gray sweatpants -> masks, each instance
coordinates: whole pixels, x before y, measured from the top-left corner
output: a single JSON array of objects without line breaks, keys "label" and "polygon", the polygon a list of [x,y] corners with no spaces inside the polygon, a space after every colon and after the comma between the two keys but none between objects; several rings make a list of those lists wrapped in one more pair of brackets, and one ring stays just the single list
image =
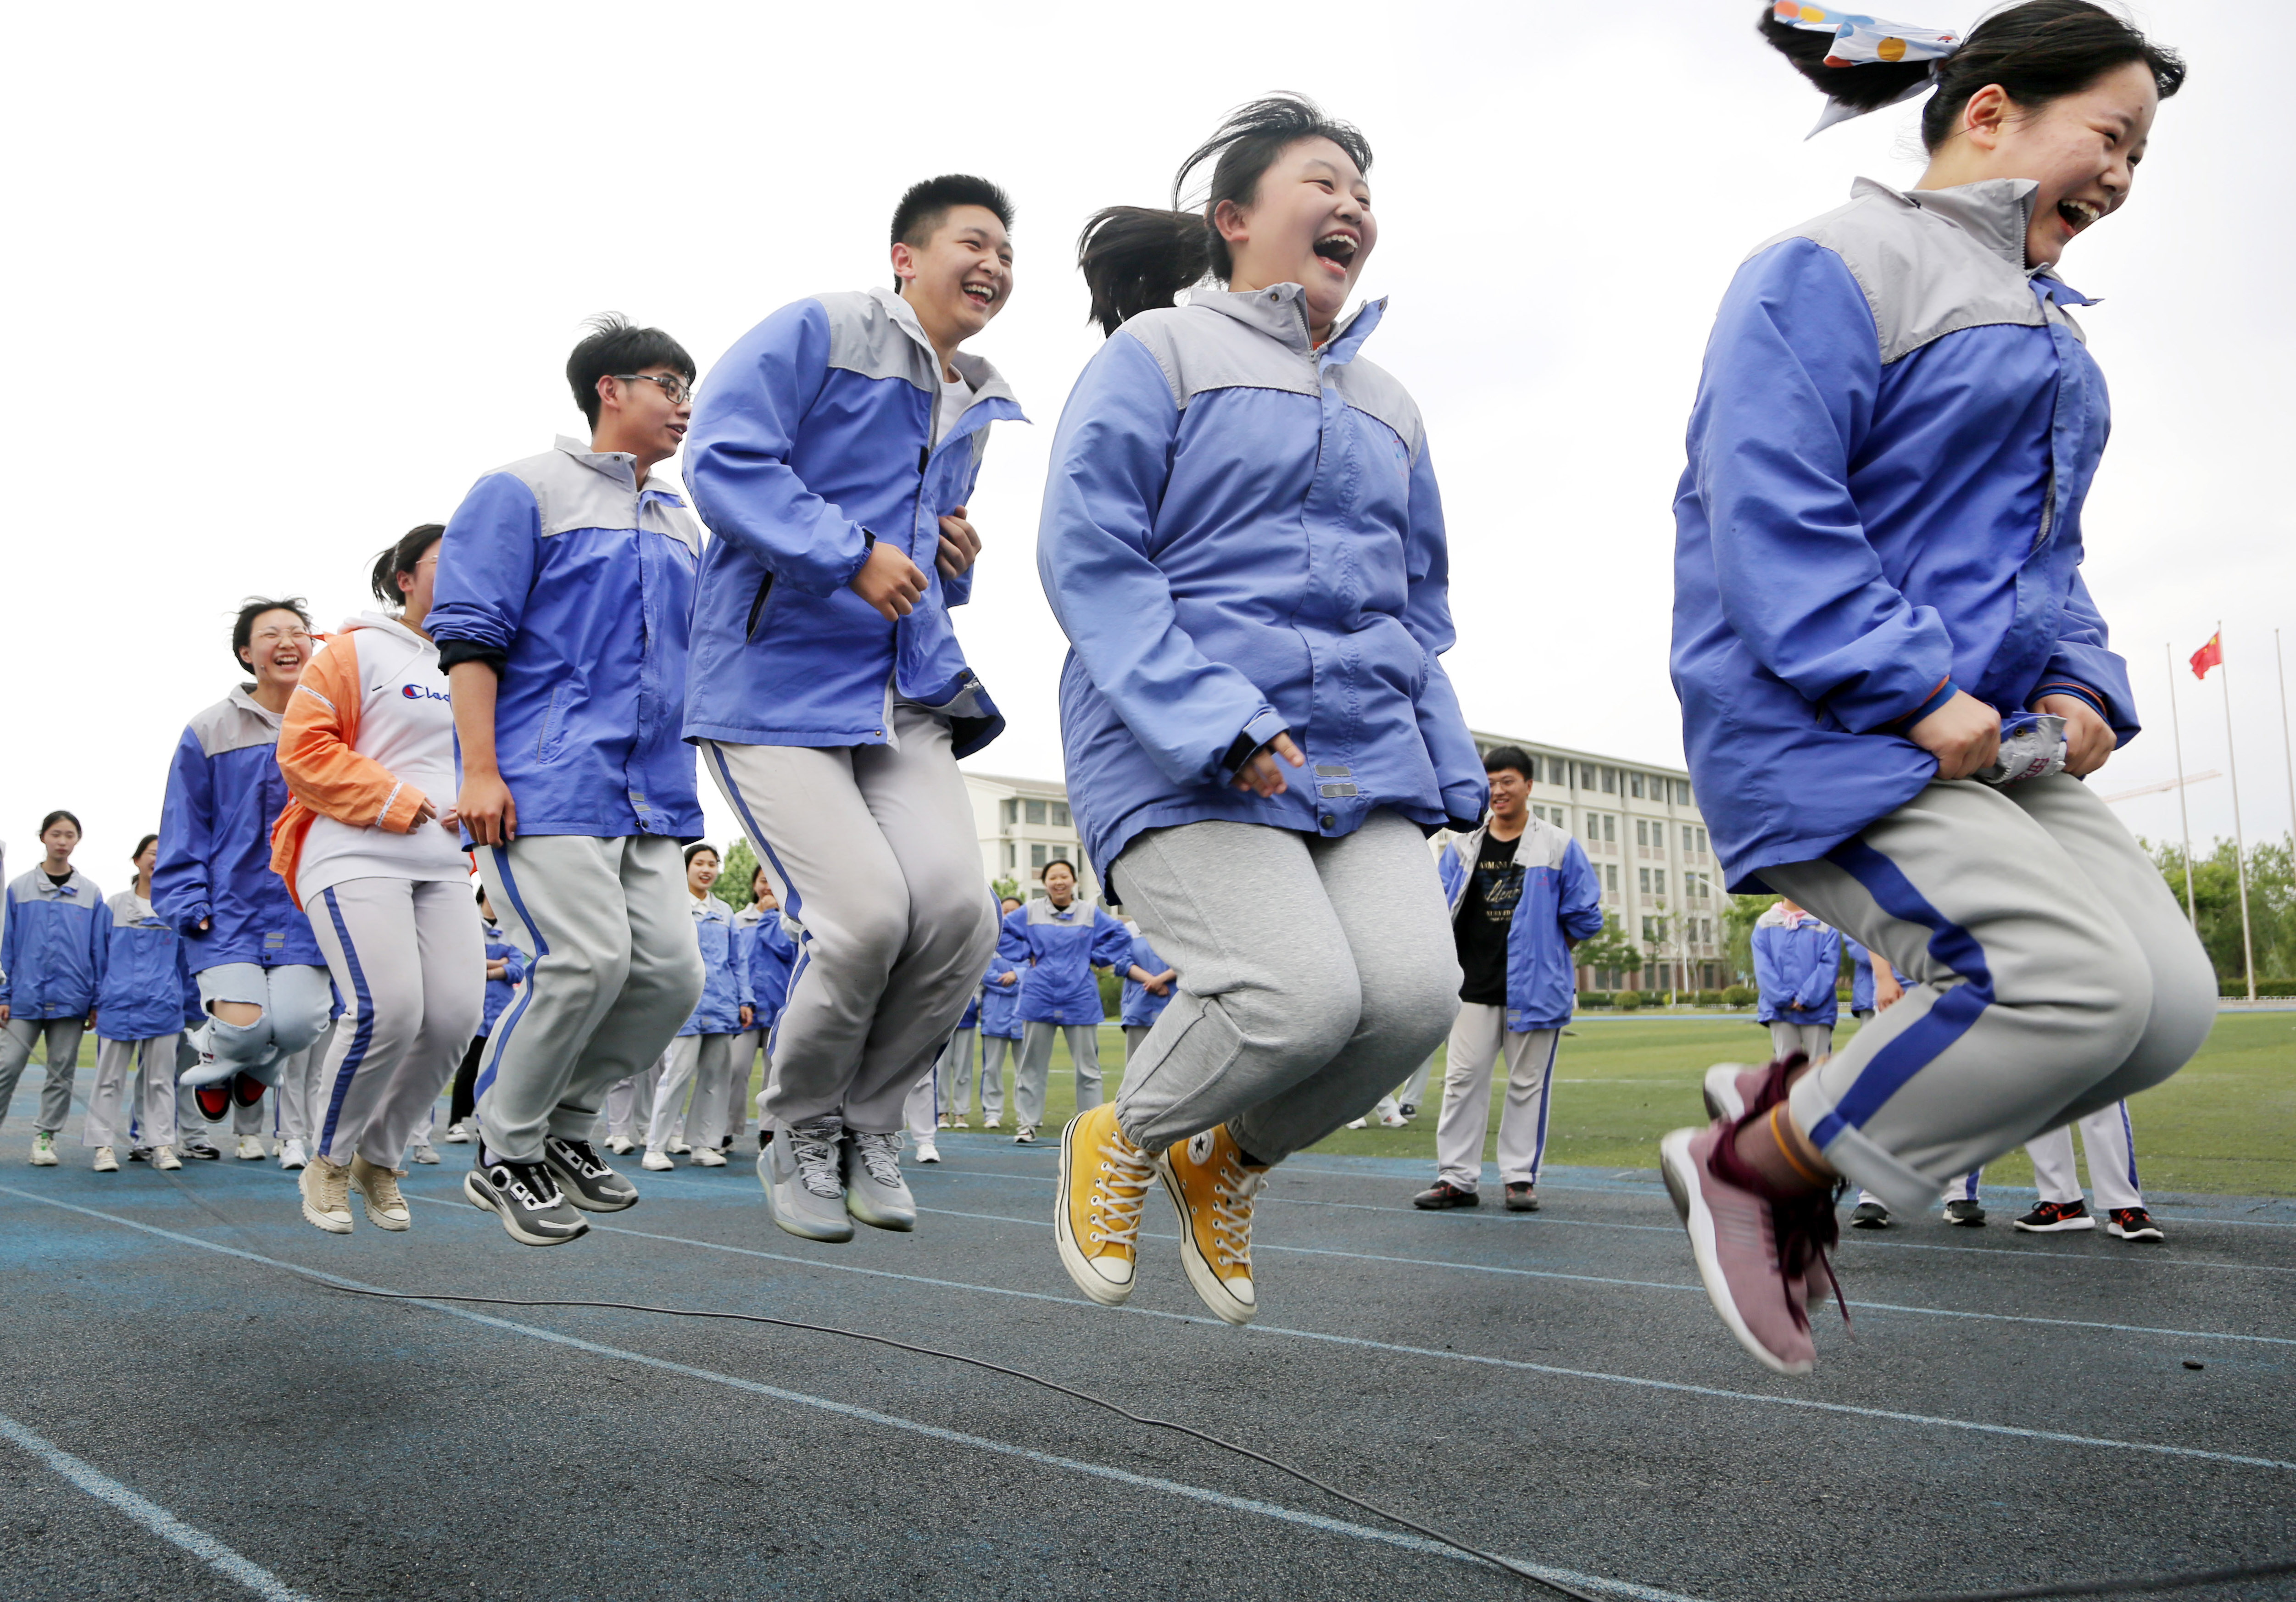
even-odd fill
[{"label": "gray sweatpants", "polygon": [[343,881],[324,889],[310,908],[313,928],[345,1005],[319,1071],[311,1077],[310,1152],[346,1165],[356,1152],[378,1167],[399,1169],[414,1133],[426,1130],[431,1105],[448,1084],[483,1016],[486,967],[481,923],[465,879],[422,881],[373,876]]},{"label": "gray sweatpants", "polygon": [[979,1032],[977,1027],[959,1029],[954,1034],[935,1066],[939,1115],[954,1117],[966,1116],[972,1100],[974,1064]]},{"label": "gray sweatpants", "polygon": [[1550,1108],[1549,1092],[1561,1030],[1508,1031],[1505,1006],[1464,1002],[1448,1036],[1446,1081],[1436,1134],[1439,1177],[1468,1192],[1478,1189],[1488,1124],[1495,1064],[1503,1058],[1505,1065],[1505,1096],[1496,1148],[1500,1183],[1537,1182],[1546,1141]]},{"label": "gray sweatpants", "polygon": [[1042,1124],[1053,1050],[1057,1036],[1066,1034],[1073,1067],[1076,1110],[1080,1111],[1101,1106],[1105,1099],[1098,1058],[1098,1028],[1096,1025],[1064,1025],[1029,1020],[1023,1024],[1023,1037],[1014,1075],[1013,1105],[1016,1127],[1033,1128]]},{"label": "gray sweatpants", "polygon": [[11,1019],[0,1034],[0,1122],[4,1122],[20,1077],[36,1043],[45,1040],[45,1077],[34,1127],[36,1132],[60,1132],[70,1114],[78,1050],[86,1028],[85,1015],[64,1018]]},{"label": "gray sweatpants", "polygon": [[321,1083],[340,1019],[330,1022],[309,1045],[281,1060],[269,1099],[273,1113],[273,1134],[282,1142],[291,1140],[300,1144],[308,1156],[316,1148],[327,1099]]},{"label": "gray sweatpants", "polygon": [[653,1103],[666,1063],[667,1050],[662,1056],[639,1073],[612,1085],[604,1099],[601,1121],[606,1138],[627,1139],[643,1146],[648,1133]]},{"label": "gray sweatpants", "polygon": [[801,930],[801,954],[774,1038],[774,1069],[766,1111],[783,1124],[835,1114],[859,1132],[891,1132],[902,1128],[905,1098],[932,1065],[964,1012],[996,944],[996,903],[985,882],[970,797],[952,755],[947,723],[933,715],[897,705],[891,717],[895,743],[840,748],[702,743],[704,764],[748,832],[789,920]]},{"label": "gray sweatpants", "polygon": [[1125,904],[1177,975],[1175,996],[1126,1070],[1116,1114],[1126,1134],[1152,1152],[1224,1122],[1245,1152],[1272,1164],[1364,1115],[1442,1039],[1457,1012],[1461,977],[1438,870],[1417,827],[1382,808],[1352,834],[1331,840],[1259,825],[1213,821],[1146,831],[1127,846],[1115,868]]},{"label": "gray sweatpants", "polygon": [[981,1041],[982,1052],[979,1073],[980,1095],[984,1129],[1000,1126],[1004,1108],[1004,1087],[1009,1062],[1012,1075],[1017,1077],[1021,1041],[1005,1036],[984,1034]]},{"label": "gray sweatpants", "polygon": [[758,1056],[768,1034],[765,1029],[753,1029],[738,1033],[731,1038],[731,1056],[727,1077],[726,1129],[738,1145],[746,1130],[751,1109],[750,1087]]},{"label": "gray sweatpants", "polygon": [[1827,1025],[1800,1024],[1783,1019],[1775,1019],[1767,1026],[1771,1034],[1774,1058],[1782,1058],[1799,1052],[1815,1063],[1832,1053],[1833,1027]]},{"label": "gray sweatpants", "polygon": [[[130,1124],[138,1120],[143,1098],[153,1092],[158,1083],[168,1084],[167,1122],[159,1127],[171,1128],[173,1118],[172,1076],[176,1034],[138,1040],[99,1039],[95,1082],[86,1099],[81,1144],[89,1148],[126,1146]],[[152,1127],[147,1115],[143,1116],[143,1127]]]},{"label": "gray sweatpants", "polygon": [[538,1162],[545,1135],[586,1140],[609,1088],[651,1066],[691,1013],[705,981],[679,841],[652,835],[610,838],[522,835],[507,846],[481,846],[476,853],[479,871],[501,926],[529,960],[529,970],[517,998],[496,1022],[475,1085],[486,1151],[513,1161]]},{"label": "gray sweatpants", "polygon": [[2168,1079],[2199,1050],[2216,1018],[2216,980],[2207,957],[2155,867],[2089,787],[2065,774],[1995,789],[1972,781],[1938,782],[1823,859],[1761,870],[1769,885],[1890,962],[1909,979],[1905,998],[1863,1026],[1845,1048],[1798,1082],[1790,1098],[1793,1117],[1839,1171],[1899,1212],[1929,1206],[1950,1181],[2037,1136]]},{"label": "gray sweatpants", "polygon": [[[700,1034],[673,1037],[662,1058],[662,1070],[647,1119],[645,1144],[650,1151],[663,1151],[678,1137],[698,1150],[717,1150],[726,1132],[726,1107],[734,1034]],[[681,1106],[691,1085],[690,1110]]]}]

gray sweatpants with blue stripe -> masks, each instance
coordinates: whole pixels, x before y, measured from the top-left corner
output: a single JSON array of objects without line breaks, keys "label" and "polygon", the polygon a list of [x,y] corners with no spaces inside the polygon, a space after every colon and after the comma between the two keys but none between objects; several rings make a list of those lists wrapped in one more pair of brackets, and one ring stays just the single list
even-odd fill
[{"label": "gray sweatpants with blue stripe", "polygon": [[1909,980],[1905,998],[1863,1026],[1846,1047],[1799,1081],[1791,1096],[1792,1116],[1841,1173],[1901,1212],[1928,1207],[1952,1180],[2042,1134],[2168,1079],[2198,1051],[2216,1018],[2217,987],[2211,965],[2158,870],[2088,786],[2062,774],[1997,789],[1971,781],[1938,782],[1823,859],[1761,870],[1767,884],[1890,961]]}]

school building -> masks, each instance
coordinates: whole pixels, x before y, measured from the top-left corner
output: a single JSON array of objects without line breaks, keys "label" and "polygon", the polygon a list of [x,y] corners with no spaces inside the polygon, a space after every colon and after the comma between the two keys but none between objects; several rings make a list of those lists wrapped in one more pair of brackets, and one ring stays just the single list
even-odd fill
[{"label": "school building", "polygon": [[[1705,829],[1684,770],[1623,760],[1488,732],[1474,732],[1479,750],[1507,743],[1522,748],[1534,763],[1531,803],[1535,814],[1564,828],[1580,841],[1603,887],[1604,910],[1645,955],[1641,969],[1580,969],[1580,989],[1715,989],[1732,983],[1721,926],[1722,893]],[[1061,857],[1078,864],[1083,894],[1097,898],[1098,880],[1084,854],[1061,781],[972,772],[965,771],[987,878],[1013,879],[1024,895],[1041,895],[1041,870],[1047,861]]]}]

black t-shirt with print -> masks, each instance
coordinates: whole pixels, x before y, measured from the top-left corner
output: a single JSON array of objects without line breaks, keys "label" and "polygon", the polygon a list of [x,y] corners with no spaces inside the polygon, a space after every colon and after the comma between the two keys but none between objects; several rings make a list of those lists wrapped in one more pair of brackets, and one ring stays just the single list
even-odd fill
[{"label": "black t-shirt with print", "polygon": [[1472,869],[1455,923],[1456,954],[1464,973],[1460,996],[1464,1002],[1503,1006],[1507,1002],[1507,944],[1513,918],[1522,890],[1522,868],[1514,862],[1519,840],[1500,840],[1487,834]]}]

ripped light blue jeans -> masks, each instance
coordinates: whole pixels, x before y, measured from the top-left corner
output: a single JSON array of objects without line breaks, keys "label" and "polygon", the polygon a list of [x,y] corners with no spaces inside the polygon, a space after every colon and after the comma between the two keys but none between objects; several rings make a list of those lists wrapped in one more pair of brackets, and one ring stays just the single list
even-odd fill
[{"label": "ripped light blue jeans", "polygon": [[[231,963],[204,969],[196,976],[203,1008],[210,1015],[191,1038],[201,1047],[200,1062],[179,1076],[180,1085],[195,1086],[225,1081],[242,1070],[265,1084],[275,1083],[284,1059],[308,1048],[328,1024],[333,1007],[333,990],[326,967],[286,964],[267,969],[253,963]],[[252,1024],[236,1026],[213,1015],[219,1001],[260,1006],[263,1014]]]}]

